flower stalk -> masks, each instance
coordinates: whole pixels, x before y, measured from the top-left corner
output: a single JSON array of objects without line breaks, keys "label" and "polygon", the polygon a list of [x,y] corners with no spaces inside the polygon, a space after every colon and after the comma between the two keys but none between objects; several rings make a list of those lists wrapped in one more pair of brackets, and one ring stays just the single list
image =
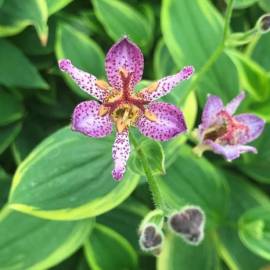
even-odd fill
[{"label": "flower stalk", "polygon": [[130,131],[130,139],[137,153],[144,170],[146,177],[147,181],[149,185],[150,192],[151,192],[154,204],[157,209],[163,209],[164,204],[163,203],[162,196],[158,185],[156,179],[153,174],[151,170],[147,160],[144,153],[140,147],[134,135]]}]

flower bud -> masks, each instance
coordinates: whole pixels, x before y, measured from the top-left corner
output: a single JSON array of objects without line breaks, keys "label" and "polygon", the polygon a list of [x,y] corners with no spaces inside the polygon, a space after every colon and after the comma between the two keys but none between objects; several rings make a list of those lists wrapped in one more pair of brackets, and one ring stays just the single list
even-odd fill
[{"label": "flower bud", "polygon": [[262,33],[266,33],[270,31],[270,13],[266,14],[260,17],[256,25],[257,25],[258,30]]},{"label": "flower bud", "polygon": [[139,243],[142,250],[144,251],[154,253],[152,254],[157,255],[161,252],[161,248],[163,243],[164,235],[162,231],[162,229],[164,221],[164,215],[163,211],[159,209],[155,209],[155,210],[149,212],[143,219],[139,228]]},{"label": "flower bud", "polygon": [[140,232],[140,234],[139,243],[142,250],[147,252],[151,252],[157,255],[160,253],[161,249],[163,243],[164,235],[160,228],[159,228],[154,224],[148,224],[144,226]]},{"label": "flower bud", "polygon": [[170,229],[175,233],[180,236],[188,243],[193,245],[197,245],[203,240],[204,234],[205,217],[204,213],[201,208],[200,208],[196,206],[187,206],[189,207],[185,207],[180,211],[175,213],[170,216],[168,221]]}]

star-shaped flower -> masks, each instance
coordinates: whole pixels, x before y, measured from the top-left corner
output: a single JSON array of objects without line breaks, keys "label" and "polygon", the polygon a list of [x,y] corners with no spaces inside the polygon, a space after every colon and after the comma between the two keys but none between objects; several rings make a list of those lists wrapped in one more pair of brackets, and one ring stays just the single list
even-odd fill
[{"label": "star-shaped flower", "polygon": [[87,73],[73,66],[70,60],[64,59],[59,61],[59,66],[61,70],[69,74],[82,90],[86,92],[98,100],[99,102],[93,100],[80,103],[74,110],[72,118],[72,129],[88,136],[99,138],[109,135],[112,131],[114,122],[116,129],[116,138],[112,150],[112,156],[115,162],[115,166],[112,173],[115,180],[120,180],[123,176],[128,158],[130,153],[130,148],[128,132],[129,126],[136,126],[142,134],[155,140],[162,141],[168,140],[185,131],[186,131],[186,125],[181,111],[176,106],[162,102],[156,102],[157,99],[167,94],[178,84],[182,81],[187,79],[193,74],[193,68],[190,66],[186,67],[178,73],[174,75],[166,77],[153,83],[138,93],[134,91],[135,85],[141,80],[143,72],[144,61],[142,53],[140,49],[126,37],[124,37],[110,48],[105,61],[105,68],[107,73],[108,83],[97,79],[94,75]]},{"label": "star-shaped flower", "polygon": [[248,152],[258,153],[257,152],[256,148],[251,146],[245,145],[260,136],[263,130],[265,123],[262,119],[255,115],[246,113],[233,116],[233,115],[246,95],[242,92],[224,107],[222,100],[217,96],[209,95],[208,99],[203,111],[201,122],[198,132],[200,143],[195,149],[195,152],[201,153],[206,150],[211,150],[216,153],[224,156],[229,161],[233,160],[239,157],[241,153]]}]

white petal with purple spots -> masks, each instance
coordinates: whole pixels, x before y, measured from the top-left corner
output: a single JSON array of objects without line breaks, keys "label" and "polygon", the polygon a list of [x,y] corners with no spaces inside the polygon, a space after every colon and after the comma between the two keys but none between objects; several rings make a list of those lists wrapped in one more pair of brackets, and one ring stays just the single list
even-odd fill
[{"label": "white petal with purple spots", "polygon": [[112,174],[114,179],[118,181],[121,180],[125,172],[126,168],[126,164],[129,157],[130,151],[130,147],[128,131],[127,130],[120,133],[118,133],[117,132],[115,141],[113,145],[112,152],[112,156],[115,163],[114,170],[113,168]]},{"label": "white petal with purple spots", "polygon": [[207,140],[205,143],[209,145],[216,154],[220,154],[224,156],[227,161],[231,161],[237,158],[239,158],[240,154],[247,152],[251,152],[256,154],[257,152],[256,148],[251,146],[241,145],[222,145],[212,142],[214,141]]},{"label": "white petal with purple spots", "polygon": [[226,105],[225,110],[231,115],[233,115],[245,97],[245,93],[243,91],[230,102]]},{"label": "white petal with purple spots", "polygon": [[76,131],[80,132],[88,136],[93,137],[99,138],[104,137],[108,135],[112,132],[112,124],[111,120],[108,115],[103,116],[99,116],[99,111],[100,105],[98,102],[94,101],[87,101],[81,103],[77,105],[73,113],[72,120],[72,129]]},{"label": "white petal with purple spots", "polygon": [[146,136],[156,140],[162,141],[166,141],[176,136],[181,133],[186,131],[186,126],[182,112],[175,106],[170,104],[159,102],[151,103],[150,104],[147,109],[151,112],[157,117],[156,121],[151,121],[142,115],[137,122],[137,126],[141,133]]},{"label": "white petal with purple spots", "polygon": [[111,47],[106,57],[105,63],[105,67],[107,74],[108,80],[111,85],[117,89],[121,89],[122,85],[122,81],[118,70],[124,69],[128,72],[132,74],[130,85],[131,89],[141,80],[143,72],[144,62],[143,56],[141,51],[137,45],[132,42],[126,37],[125,37]]},{"label": "white petal with purple spots", "polygon": [[221,99],[217,96],[209,95],[205,106],[202,114],[201,125],[201,127],[199,128],[205,129],[214,124],[217,120],[217,115],[223,108],[223,103]]},{"label": "white petal with purple spots", "polygon": [[81,89],[87,93],[100,101],[103,101],[106,96],[106,91],[103,90],[96,86],[96,78],[95,76],[81,70],[72,65],[71,61],[67,59],[63,59],[59,61],[59,68],[63,71],[70,75],[70,76],[74,81]]},{"label": "white petal with purple spots", "polygon": [[163,78],[158,81],[158,85],[156,90],[150,92],[146,90],[141,92],[145,100],[150,101],[156,100],[166,95],[176,86],[182,81],[190,78],[194,72],[194,68],[191,66],[185,66],[181,71],[174,75],[168,76]]},{"label": "white petal with purple spots", "polygon": [[248,128],[248,136],[243,137],[243,138],[241,141],[242,144],[245,144],[254,140],[261,135],[262,132],[264,128],[265,124],[264,120],[263,120],[255,115],[251,114],[240,114],[233,117],[239,122],[247,126]]}]

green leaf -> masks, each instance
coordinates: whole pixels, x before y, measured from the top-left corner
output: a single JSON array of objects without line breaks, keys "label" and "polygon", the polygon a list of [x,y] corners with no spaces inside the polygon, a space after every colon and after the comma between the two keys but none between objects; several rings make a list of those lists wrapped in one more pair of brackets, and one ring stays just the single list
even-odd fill
[{"label": "green leaf", "polygon": [[[164,0],[161,12],[161,22],[162,30],[165,42],[177,67],[180,68],[185,65],[193,65],[198,73],[204,66],[222,41],[223,23],[223,19],[208,0],[179,1],[177,0]],[[208,93],[219,95],[226,103],[230,100],[238,93],[238,82],[234,65],[227,55],[223,53],[216,62],[205,75],[199,86],[197,93],[200,103],[203,104]],[[224,80],[224,77],[231,79],[229,80]],[[211,42],[208,41],[211,36]]]},{"label": "green leaf", "polygon": [[236,51],[232,50],[228,52],[231,58],[234,62],[238,70],[241,87],[249,92],[252,97],[257,101],[262,101],[266,100],[269,96],[270,90],[270,76],[263,68],[246,56]]},{"label": "green leaf", "polygon": [[239,221],[239,236],[243,243],[247,247],[256,254],[270,261],[270,215],[269,216],[270,211],[270,207],[262,206],[255,208],[251,209],[242,215]]},{"label": "green leaf", "polygon": [[87,260],[90,267],[94,270],[108,270],[131,269],[137,269],[137,256],[135,251],[126,239],[122,236],[110,228],[100,224],[96,224],[92,233],[89,239],[85,244],[85,251]]},{"label": "green leaf", "polygon": [[259,0],[259,2],[258,2],[260,7],[265,11],[268,12],[270,12],[270,4],[269,0]]},{"label": "green leaf", "polygon": [[166,240],[161,253],[157,261],[157,270],[183,270],[200,269],[215,270],[219,268],[219,260],[215,248],[210,240],[211,239],[206,238],[199,246],[194,246],[186,244],[181,238],[171,234],[166,236]]},{"label": "green leaf", "polygon": [[17,212],[4,209],[0,216],[0,260],[1,270],[17,270],[26,269],[31,270],[42,269],[46,269],[58,263],[68,257],[80,247],[89,233],[94,223],[92,219],[87,219],[79,221],[67,222],[51,221],[34,217]]},{"label": "green leaf", "polygon": [[203,158],[199,158],[194,155],[189,147],[183,145],[179,150],[176,158],[172,165],[167,170],[166,175],[157,181],[164,203],[167,208],[165,211],[171,211],[178,210],[183,206],[187,204],[199,205],[206,212],[208,220],[214,223],[219,223],[221,218],[225,214],[227,199],[227,189],[226,182],[222,175],[217,171],[213,165]]},{"label": "green leaf", "polygon": [[219,242],[217,248],[219,251],[221,257],[229,268],[233,270],[245,270],[264,269],[268,265],[268,261],[261,258],[254,254],[254,253],[244,246],[239,237],[235,228],[230,227],[226,227],[219,230]]},{"label": "green leaf", "polygon": [[185,101],[180,105],[182,112],[183,112],[187,127],[187,128],[190,132],[193,128],[195,124],[197,116],[198,109],[198,105],[196,97],[195,92],[190,92]]},{"label": "green leaf", "polygon": [[226,53],[222,53],[221,55],[205,75],[199,83],[197,92],[199,104],[204,105],[208,94],[213,94],[221,97],[225,104],[235,97],[235,96],[239,94],[239,82],[238,78],[237,69],[233,62],[230,58]]},{"label": "green leaf", "polygon": [[[268,52],[269,48],[270,40],[270,34],[265,34],[260,36],[255,43],[250,43],[250,46],[248,47],[248,51],[252,59],[256,61],[259,65],[265,69],[265,70],[270,71],[270,64],[268,59],[266,56]],[[270,6],[270,2],[269,1],[269,6]],[[269,7],[269,12],[270,10],[270,8]]]},{"label": "green leaf", "polygon": [[1,209],[3,205],[7,202],[8,197],[8,193],[11,185],[11,176],[6,173],[4,169],[0,166],[0,199],[0,209]]},{"label": "green leaf", "polygon": [[56,0],[58,1],[52,0],[46,0],[48,10],[48,14],[51,15],[62,9],[74,0]]},{"label": "green leaf", "polygon": [[27,55],[33,56],[31,55],[37,56],[46,55],[48,60],[48,55],[53,53],[54,49],[55,37],[56,33],[56,20],[57,19],[53,18],[49,20],[48,27],[49,27],[48,40],[46,46],[41,44],[39,39],[36,33],[34,28],[30,27],[24,30],[24,31],[17,35],[12,38],[12,42],[18,47]]},{"label": "green leaf", "polygon": [[152,40],[153,34],[153,30],[154,26],[148,18],[134,8],[123,1],[98,0],[94,0],[93,3],[96,15],[100,21],[103,25],[108,35],[115,41],[119,40],[122,36],[127,35],[145,51],[149,50]]},{"label": "green leaf", "polygon": [[40,40],[42,44],[46,44],[48,35],[48,29],[47,25],[48,13],[47,5],[45,0],[30,0],[26,1],[16,0],[9,0],[5,1],[0,10],[0,36],[7,36],[14,35],[20,32],[25,28],[30,25],[34,26],[39,36]]},{"label": "green leaf", "polygon": [[217,247],[222,258],[231,270],[248,270],[261,269],[269,263],[257,256],[242,244],[239,238],[237,230],[237,222],[240,216],[247,210],[260,205],[270,205],[269,198],[255,186],[245,180],[240,174],[230,173],[227,170],[225,174],[230,188],[229,206],[229,210],[227,215],[224,220],[224,222],[216,235]]},{"label": "green leaf", "polygon": [[17,120],[21,119],[24,113],[24,108],[22,103],[20,99],[11,92],[0,90],[0,126],[6,125],[11,123]]},{"label": "green leaf", "polygon": [[0,39],[0,64],[1,68],[0,79],[0,84],[10,87],[34,88],[47,89],[48,87],[47,83],[42,79],[37,70],[33,65],[23,54],[20,50],[7,40]]},{"label": "green leaf", "polygon": [[139,177],[132,174],[128,171],[123,179],[120,183],[113,180],[111,175],[112,165],[111,148],[113,143],[114,135],[107,138],[99,139],[91,138],[72,131],[68,127],[62,129],[50,136],[44,141],[21,163],[14,176],[10,198],[10,207],[23,212],[29,213],[33,215],[58,220],[69,220],[97,216],[115,207],[128,197],[137,185]]},{"label": "green leaf", "polygon": [[21,123],[15,123],[6,126],[0,127],[0,154],[2,154],[6,149],[14,140],[19,133],[22,127]]},{"label": "green leaf", "polygon": [[154,73],[156,78],[159,79],[165,76],[167,76],[173,74],[177,72],[177,69],[163,39],[161,39],[159,40],[154,53]]},{"label": "green leaf", "polygon": [[140,159],[138,156],[137,151],[143,151],[144,154],[147,159],[149,165],[154,176],[155,175],[161,175],[165,174],[165,157],[163,149],[160,143],[146,138],[143,138],[139,143],[138,148],[134,151],[130,161],[129,166],[134,172],[140,175],[145,175],[144,172],[143,166],[140,161]]},{"label": "green leaf", "polygon": [[147,207],[138,201],[133,199],[129,199],[115,209],[97,217],[97,222],[105,225],[116,231],[125,237],[132,245],[136,250],[140,250],[138,239],[138,229],[141,222],[143,218],[149,211]]},{"label": "green leaf", "polygon": [[[98,45],[88,37],[84,34],[79,32],[74,28],[71,25],[60,23],[57,30],[56,47],[56,54],[58,59],[68,58],[72,61],[75,66],[85,71],[93,74],[99,78],[104,76],[104,55],[102,51]],[[66,74],[62,72],[62,74],[69,85],[76,93],[83,97],[89,97],[89,95],[86,95]]]},{"label": "green leaf", "polygon": [[[233,7],[233,8],[238,9],[244,9],[256,3],[257,2],[259,1],[257,0],[234,0]],[[227,0],[226,0],[227,2],[229,1]]]},{"label": "green leaf", "polygon": [[253,144],[253,146],[257,148],[258,154],[254,155],[250,154],[244,155],[236,164],[241,171],[255,180],[264,183],[270,183],[270,172],[269,168],[270,156],[270,143],[269,139],[270,133],[270,125],[268,124],[267,124],[262,134]]}]

